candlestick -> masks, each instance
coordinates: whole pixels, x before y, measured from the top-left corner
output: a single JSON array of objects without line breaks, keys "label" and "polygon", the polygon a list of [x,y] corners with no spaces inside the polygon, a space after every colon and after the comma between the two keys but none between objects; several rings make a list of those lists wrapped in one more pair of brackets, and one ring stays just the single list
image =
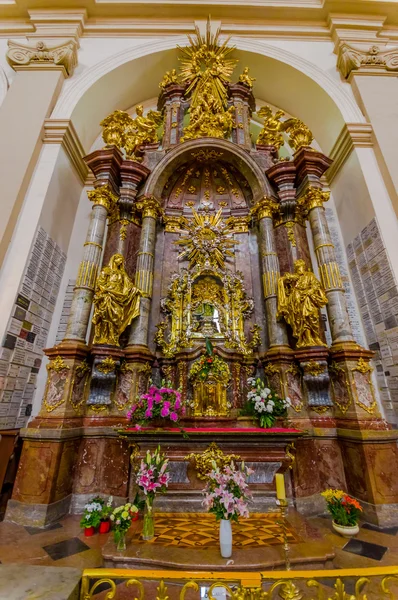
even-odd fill
[{"label": "candlestick", "polygon": [[276,487],[276,494],[278,499],[281,500],[285,500],[286,498],[285,484],[284,479],[284,475],[279,473],[275,475]]},{"label": "candlestick", "polygon": [[276,501],[280,508],[280,514],[281,518],[277,522],[281,527],[283,536],[285,565],[286,570],[291,570],[289,551],[290,553],[290,549],[288,541],[287,522],[286,518],[288,507],[288,501],[285,499],[279,499]]}]

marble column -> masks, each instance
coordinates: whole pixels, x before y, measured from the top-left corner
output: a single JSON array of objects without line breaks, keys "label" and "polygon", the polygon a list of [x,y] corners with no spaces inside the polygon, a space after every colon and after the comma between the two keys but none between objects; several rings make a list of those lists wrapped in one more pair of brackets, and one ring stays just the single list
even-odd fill
[{"label": "marble column", "polygon": [[279,205],[276,202],[267,198],[263,198],[254,208],[258,223],[260,236],[259,236],[262,273],[263,290],[265,301],[268,333],[270,348],[278,346],[288,346],[288,341],[285,323],[276,319],[277,307],[277,285],[280,274],[279,267],[279,262],[274,239],[273,214]]},{"label": "marble column", "polygon": [[251,149],[252,143],[250,133],[250,123],[252,112],[255,112],[255,101],[251,89],[246,85],[238,81],[237,83],[229,85],[230,103],[235,109],[235,125],[232,134],[232,138],[235,143],[249,150]]},{"label": "marble column", "polygon": [[142,225],[139,249],[137,259],[135,282],[136,286],[141,290],[142,294],[140,305],[140,315],[132,322],[128,346],[148,346],[148,338],[149,318],[152,294],[153,282],[154,257],[156,237],[156,221],[161,212],[161,208],[158,202],[155,198],[144,198],[137,203],[137,209],[142,213]]},{"label": "marble column", "polygon": [[85,342],[86,338],[95,286],[101,258],[108,214],[117,201],[117,197],[112,193],[109,187],[105,185],[88,192],[88,196],[93,205],[90,221],[83,253],[83,258],[80,264],[73,297],[70,315],[64,340]]},{"label": "marble column", "polygon": [[349,320],[346,303],[345,292],[330,233],[323,203],[329,199],[329,194],[316,187],[308,187],[300,203],[308,214],[310,224],[314,242],[314,248],[317,259],[321,281],[328,299],[327,309],[333,345],[340,343],[354,342],[351,326]]}]

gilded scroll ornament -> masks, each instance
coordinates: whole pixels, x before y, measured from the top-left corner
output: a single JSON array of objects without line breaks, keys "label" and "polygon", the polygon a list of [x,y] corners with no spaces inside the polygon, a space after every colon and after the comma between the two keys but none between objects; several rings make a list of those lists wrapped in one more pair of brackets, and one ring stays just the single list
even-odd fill
[{"label": "gilded scroll ornament", "polygon": [[193,219],[181,218],[182,234],[186,234],[174,243],[184,248],[178,257],[180,260],[189,259],[191,268],[197,265],[203,266],[207,262],[210,266],[224,268],[226,259],[234,255],[232,249],[238,242],[231,238],[233,231],[233,223],[222,220],[222,208],[215,215],[205,214],[200,214],[193,210]]},{"label": "gilded scroll ornament", "polygon": [[314,138],[313,137],[312,133],[306,125],[300,120],[296,118],[291,118],[284,122],[283,123],[283,131],[285,131],[289,138],[289,142],[294,151],[298,151],[302,147],[309,148]]},{"label": "gilded scroll ornament", "polygon": [[198,453],[191,453],[185,457],[185,459],[194,461],[197,475],[200,480],[207,481],[207,475],[211,472],[214,467],[214,463],[221,470],[232,462],[241,460],[240,456],[233,454],[225,455],[215,442],[212,442],[204,452],[200,454]]},{"label": "gilded scroll ornament", "polygon": [[113,372],[115,372],[116,367],[116,363],[114,359],[111,357],[107,357],[101,361],[97,366],[97,370],[104,374],[109,374]]},{"label": "gilded scroll ornament", "polygon": [[263,107],[257,112],[258,116],[264,118],[263,128],[258,137],[256,143],[260,145],[273,146],[278,150],[284,143],[282,132],[283,130],[283,124],[280,120],[285,113],[281,110],[276,111],[274,115],[271,107],[267,105]]},{"label": "gilded scroll ornament", "polygon": [[285,227],[287,231],[287,236],[290,243],[292,247],[296,247],[297,244],[296,241],[294,229],[294,225],[295,225],[293,221],[289,221],[285,223]]},{"label": "gilded scroll ornament", "polygon": [[116,110],[100,122],[100,126],[103,128],[102,137],[106,144],[106,147],[110,147],[115,146],[119,148],[123,148],[126,140],[126,128],[133,125],[133,119],[126,111]]},{"label": "gilded scroll ornament", "polygon": [[308,374],[314,377],[317,377],[324,373],[325,369],[325,366],[314,361],[308,361],[310,362],[303,364],[304,373]]},{"label": "gilded scroll ornament", "polygon": [[124,269],[124,257],[118,253],[111,257],[108,265],[102,270],[98,278],[94,298],[94,313],[92,321],[95,327],[95,332],[93,344],[102,344],[119,346],[119,337],[132,320],[139,315],[141,292],[134,285]]},{"label": "gilded scroll ornament", "polygon": [[62,357],[58,355],[55,359],[51,360],[50,362],[47,366],[47,370],[50,371],[54,371],[58,373],[64,369],[68,370],[70,368],[64,361]]},{"label": "gilded scroll ornament", "polygon": [[321,339],[319,335],[319,309],[327,304],[328,301],[321,284],[312,272],[306,269],[305,262],[301,259],[295,261],[294,266],[294,274],[287,273],[281,277],[278,282],[278,307],[277,318],[283,318],[292,328],[293,335],[297,340],[297,348],[326,345]]},{"label": "gilded scroll ornament", "polygon": [[239,82],[244,84],[245,85],[250,89],[252,89],[253,85],[253,84],[256,80],[257,79],[249,75],[249,68],[245,67],[243,71],[239,77]]},{"label": "gilded scroll ornament", "polygon": [[162,80],[159,84],[160,89],[164,89],[168,86],[172,84],[178,84],[178,76],[175,68],[170,71],[166,71],[165,75],[164,75]]},{"label": "gilded scroll ornament", "polygon": [[89,199],[94,205],[98,205],[102,206],[110,213],[116,204],[118,200],[117,196],[114,195],[108,185],[103,185],[92,190],[89,190],[87,193]]},{"label": "gilded scroll ornament", "polygon": [[47,412],[51,412],[63,404],[65,400],[65,392],[68,376],[67,372],[70,368],[64,361],[61,356],[57,356],[55,359],[51,360],[47,367],[48,374],[44,396],[43,403]]},{"label": "gilded scroll ornament", "polygon": [[8,42],[7,60],[13,69],[17,70],[28,66],[34,68],[38,66],[49,65],[56,67],[63,67],[67,76],[71,76],[77,64],[77,45],[75,41],[71,40],[64,44],[53,47],[47,47],[43,41],[38,41],[34,48],[17,43],[10,40]]}]

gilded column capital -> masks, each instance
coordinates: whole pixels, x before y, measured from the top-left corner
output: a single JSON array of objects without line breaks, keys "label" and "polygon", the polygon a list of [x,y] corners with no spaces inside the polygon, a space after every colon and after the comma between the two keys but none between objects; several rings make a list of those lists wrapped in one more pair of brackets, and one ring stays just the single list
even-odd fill
[{"label": "gilded column capital", "polygon": [[328,201],[330,197],[330,192],[325,192],[318,188],[310,187],[306,190],[305,194],[298,199],[297,206],[298,211],[304,219],[312,209],[322,207],[324,203]]},{"label": "gilded column capital", "polygon": [[141,212],[143,218],[147,217],[151,217],[155,219],[163,214],[163,210],[160,205],[158,201],[155,197],[151,196],[152,197],[144,197],[139,200],[136,204],[137,210]]},{"label": "gilded column capital", "polygon": [[63,44],[48,48],[44,42],[38,41],[34,47],[27,46],[8,40],[8,50],[6,56],[8,62],[15,71],[30,69],[36,70],[45,69],[55,69],[62,70],[65,76],[68,77],[72,75],[74,69],[77,65],[77,45],[75,41],[71,40]]},{"label": "gilded column capital", "polygon": [[107,212],[111,214],[118,200],[117,196],[112,193],[108,185],[104,185],[94,189],[87,192],[89,200],[95,205],[103,206],[107,211]]},{"label": "gilded column capital", "polygon": [[271,218],[271,219],[275,216],[279,215],[280,209],[280,205],[274,200],[265,196],[264,198],[260,200],[252,207],[250,212],[250,216],[260,221],[264,218]]},{"label": "gilded column capital", "polygon": [[382,74],[388,72],[398,71],[398,48],[391,49],[383,52],[377,45],[372,45],[366,50],[344,43],[339,46],[338,53],[337,66],[342,76],[347,79],[354,70],[358,74]]}]

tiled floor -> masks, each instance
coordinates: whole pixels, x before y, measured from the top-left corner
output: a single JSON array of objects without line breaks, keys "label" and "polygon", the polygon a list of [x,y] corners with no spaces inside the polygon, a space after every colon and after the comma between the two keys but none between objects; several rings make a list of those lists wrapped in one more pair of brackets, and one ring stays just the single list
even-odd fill
[{"label": "tiled floor", "polygon": [[[78,516],[68,516],[58,524],[44,530],[20,526],[5,522],[0,523],[0,562],[4,564],[11,563],[23,563],[35,565],[64,566],[83,568],[93,568],[102,566],[101,548],[107,541],[109,534],[86,537],[80,528]],[[367,567],[398,564],[398,528],[381,529],[364,524],[356,538],[349,540],[336,534],[332,529],[330,520],[322,517],[307,518],[309,532],[313,531],[313,541],[326,538],[335,548],[336,556],[334,560],[335,568]],[[140,522],[132,523],[135,529],[140,528]]]}]

